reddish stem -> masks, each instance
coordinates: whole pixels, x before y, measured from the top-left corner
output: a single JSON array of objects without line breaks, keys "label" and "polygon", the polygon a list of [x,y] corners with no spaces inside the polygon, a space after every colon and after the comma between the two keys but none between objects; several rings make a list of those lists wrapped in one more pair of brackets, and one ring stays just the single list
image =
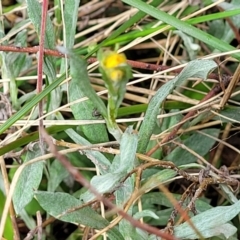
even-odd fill
[{"label": "reddish stem", "polygon": [[[43,72],[44,52],[44,44],[45,38],[46,22],[48,6],[48,0],[43,0],[42,7],[41,27],[40,32],[39,43],[39,47],[38,66],[38,70],[37,89],[36,88],[38,94],[39,93],[42,91],[43,79]],[[43,119],[40,119],[39,121],[39,135],[40,145],[43,153],[43,143],[42,136],[41,132],[43,128]],[[40,100],[38,105],[39,107],[39,118],[41,118],[43,115],[43,102],[44,101]]]},{"label": "reddish stem", "polygon": [[145,223],[141,223],[141,222],[135,219],[127,213],[120,209],[116,206],[110,201],[99,193],[84,177],[81,173],[81,172],[74,168],[70,162],[65,155],[63,155],[57,150],[56,145],[54,145],[51,138],[45,130],[43,128],[43,135],[45,140],[49,146],[50,151],[60,162],[69,172],[75,180],[85,187],[91,192],[95,195],[98,200],[103,202],[103,204],[109,208],[109,209],[114,210],[125,219],[131,223],[134,227],[147,231],[147,232],[163,238],[167,240],[176,240],[178,239],[162,231],[155,227],[153,227]]},{"label": "reddish stem", "polygon": [[[163,65],[153,64],[146,63],[137,61],[129,60],[126,61],[134,68],[136,68],[143,69],[153,71],[161,71],[166,70],[171,68],[171,67]],[[6,46],[5,46],[0,46],[0,51],[20,52],[27,53],[37,53],[39,50],[39,46],[29,47]],[[43,49],[45,55],[49,55],[57,57],[61,57],[62,58],[66,56],[60,52],[56,50],[48,49]],[[218,80],[219,78],[218,74],[212,73],[209,76],[210,78]],[[92,63],[97,61],[97,59],[93,57],[92,57],[88,59],[87,58],[88,63]],[[179,69],[172,70],[171,72],[175,73],[179,73],[181,72],[183,68],[179,68]]]}]

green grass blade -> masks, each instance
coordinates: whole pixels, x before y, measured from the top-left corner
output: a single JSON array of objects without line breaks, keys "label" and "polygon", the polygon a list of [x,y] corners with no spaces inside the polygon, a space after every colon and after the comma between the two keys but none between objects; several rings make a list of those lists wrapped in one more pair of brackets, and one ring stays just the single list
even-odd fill
[{"label": "green grass blade", "polygon": [[58,78],[50,85],[45,88],[42,92],[38,94],[28,103],[23,106],[17,113],[12,116],[4,123],[0,126],[0,134],[2,133],[10,127],[18,120],[20,119],[28,113],[36,104],[54,90],[65,78],[65,74]]},{"label": "green grass blade", "polygon": [[[186,22],[180,20],[162,11],[139,0],[123,0],[126,4],[130,5],[154,17],[159,20],[164,22],[176,28],[193,37],[198,39],[203,42],[223,52],[228,51],[236,50],[236,48],[235,48],[223,41],[210,35],[195,27]],[[240,54],[232,54],[233,57],[239,60],[240,60]]]},{"label": "green grass blade", "polygon": [[[33,141],[36,141],[39,137],[39,131],[35,131],[10,143],[0,148],[0,155],[4,155],[6,153],[28,144]],[[73,128],[72,127],[71,125],[56,125],[58,126],[53,126],[46,128],[47,133],[50,135],[52,135],[56,133],[59,133],[69,128]]]},{"label": "green grass blade", "polygon": [[[160,26],[153,28],[151,27],[155,24],[151,23],[150,23],[140,31],[141,30],[135,30],[122,35],[114,39],[107,39],[105,42],[104,46],[107,46],[112,45],[117,43],[121,43],[128,42],[135,39],[139,37],[144,37],[161,29],[167,26],[165,25],[167,24],[163,24]],[[209,21],[211,21],[228,17],[236,16],[236,15],[240,14],[240,9],[233,9],[235,10],[231,10],[218,13],[215,13],[194,18],[186,20],[186,22],[192,25]],[[173,27],[172,26],[171,30],[177,29]]]},{"label": "green grass blade", "polygon": [[[90,57],[93,53],[97,52],[101,47],[106,45],[106,42],[115,38],[120,35],[120,34],[125,32],[128,28],[132,26],[137,22],[144,18],[146,15],[146,13],[142,11],[139,11],[127,21],[124,23],[116,30],[106,39],[103,41],[95,48],[89,53],[85,56],[86,58]],[[156,7],[162,3],[164,1],[162,0],[153,0],[150,4],[149,2],[149,6],[153,6]]]}]

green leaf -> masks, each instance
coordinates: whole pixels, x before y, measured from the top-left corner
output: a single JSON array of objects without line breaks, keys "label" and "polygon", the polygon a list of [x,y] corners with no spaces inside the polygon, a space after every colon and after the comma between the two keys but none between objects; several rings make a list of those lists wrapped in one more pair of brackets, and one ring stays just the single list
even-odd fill
[{"label": "green leaf", "polygon": [[69,173],[66,169],[59,161],[60,160],[54,160],[50,166],[49,169],[48,189],[49,192],[54,192],[59,185],[65,178],[69,176]]},{"label": "green leaf", "polygon": [[[132,127],[129,127],[123,135],[120,146],[120,157],[116,157],[113,162],[114,167],[111,166],[109,173],[99,176],[94,176],[91,181],[91,185],[94,186],[97,191],[101,194],[111,192],[115,190],[120,187],[125,189],[126,188],[130,188],[131,190],[128,189],[128,194],[120,195],[121,200],[116,197],[116,204],[120,205],[128,198],[132,192],[134,185],[133,179],[129,180],[128,179],[124,182],[124,186],[121,185],[121,180],[134,168],[135,162],[135,157],[137,145],[137,135],[132,132]],[[95,196],[88,190],[87,192],[81,195],[81,199],[85,202],[92,200]]]},{"label": "green leaf", "polygon": [[233,106],[229,106],[229,108],[227,105],[227,107],[220,111],[218,115],[214,117],[215,120],[219,120],[224,123],[232,122],[233,123],[239,123],[240,121],[240,108],[238,107]]},{"label": "green leaf", "polygon": [[72,54],[70,56],[70,73],[72,77],[72,79],[75,79],[75,81],[79,81],[79,84],[81,84],[81,91],[91,100],[93,104],[101,114],[103,117],[107,116],[107,110],[105,105],[102,100],[96,93],[91,86],[89,77],[86,69],[87,69],[87,62],[76,55]]},{"label": "green leaf", "polygon": [[[113,39],[114,39],[122,33],[125,33],[127,29],[128,29],[136,23],[142,19],[147,15],[144,11],[139,11],[128,19],[127,21],[120,25],[120,27],[116,30],[107,38],[103,41],[95,48],[89,53],[87,54],[86,59],[94,53],[98,51],[101,47],[105,46],[107,42]],[[162,3],[164,1],[162,0],[154,0],[148,4],[156,7]]]},{"label": "green leaf", "polygon": [[165,99],[173,90],[177,86],[179,86],[190,77],[194,77],[198,78],[205,79],[210,71],[217,67],[216,62],[209,60],[194,60],[189,63],[182,71],[178,76],[164,84],[157,92],[151,100],[148,107],[145,117],[140,129],[139,134],[139,139],[140,137],[138,148],[138,153],[143,153],[146,151],[148,143],[155,127],[156,123],[156,119],[159,112],[159,107]]},{"label": "green leaf", "polygon": [[124,172],[126,173],[132,170],[136,164],[135,160],[135,156],[137,148],[138,136],[133,131],[132,126],[131,126],[127,128],[122,137],[120,144],[120,157],[114,159],[112,164],[111,167],[111,171],[118,172]]},{"label": "green leaf", "polygon": [[[64,47],[66,47],[68,49],[72,49],[74,44],[76,30],[78,15],[78,9],[80,1],[81,0],[70,0],[65,2],[63,15],[65,24],[65,28],[63,34],[65,34],[64,38]],[[66,59],[62,59],[61,64],[61,68],[60,72],[62,73],[65,71],[65,67]]]},{"label": "green leaf", "polygon": [[[220,129],[214,129],[208,128],[210,129],[205,129],[199,132],[200,133],[197,132],[192,135],[182,142],[182,144],[189,148],[194,152],[195,152],[201,156],[203,156],[209,152],[209,151],[213,146],[215,142],[215,140],[211,138],[201,134],[201,132],[205,133],[216,138],[219,135]],[[171,161],[176,165],[181,165],[196,162],[198,158],[192,154],[188,151],[180,147],[178,147],[172,151],[166,158],[167,160]]]},{"label": "green leaf", "polygon": [[18,120],[26,114],[42,99],[46,96],[62,82],[65,78],[64,74],[54,81],[51,85],[47,86],[44,90],[33,98],[30,102],[26,104],[16,113],[12,116],[4,123],[0,126],[0,134],[10,127]]},{"label": "green leaf", "polygon": [[150,210],[144,210],[140,212],[136,212],[138,213],[134,214],[134,218],[137,219],[139,219],[145,217],[151,217],[155,219],[159,219],[159,218],[155,213]]},{"label": "green leaf", "polygon": [[[53,193],[49,192],[37,191],[35,194],[36,198],[43,209],[47,210],[47,213],[63,221],[68,222],[82,224],[90,227],[99,230],[108,226],[109,222],[98,214],[93,209],[89,207],[85,207],[81,209],[74,211],[68,214],[67,211],[72,210],[77,207],[81,206],[82,202],[77,199],[66,193]],[[115,228],[110,229],[107,233],[110,239],[122,240],[124,239],[119,231]],[[63,215],[60,218],[59,215]]]},{"label": "green leaf", "polygon": [[[10,214],[8,214],[6,221],[4,230],[3,235],[6,239],[14,239],[14,230],[10,216]],[[1,190],[0,191],[0,216],[2,216],[3,211],[5,204],[6,197],[5,196]],[[3,180],[1,174],[0,177],[1,183]]]},{"label": "green leaf", "polygon": [[[91,180],[91,184],[100,194],[109,193],[114,191],[119,187],[121,183],[121,179],[125,176],[125,174],[120,172],[121,173],[109,173],[102,175],[98,176],[94,176]],[[94,199],[95,197],[95,195],[90,191],[88,191],[83,194],[80,197],[85,203]]]},{"label": "green leaf", "polygon": [[[26,54],[22,53],[17,53],[10,52],[8,55],[10,62],[8,63],[11,71],[12,77],[16,78],[17,77],[18,77],[20,72],[21,72],[24,67],[26,60],[27,57]],[[14,43],[16,46],[21,47],[26,47],[27,45],[27,32],[28,31],[24,30],[20,32],[19,32],[16,37]]]},{"label": "green leaf", "polygon": [[[232,227],[227,231],[228,228],[225,228],[230,226],[230,224],[225,224],[234,218],[235,216],[239,214],[240,210],[240,201],[238,201],[238,202],[230,206],[222,206],[213,208],[195,216],[190,219],[193,224],[203,236],[205,238],[207,238],[218,235],[223,234],[228,238],[228,237],[233,235],[236,231],[236,228],[231,225]],[[177,238],[186,239],[194,239],[198,238],[198,237],[195,232],[192,228],[187,222],[184,223],[174,228],[174,233]]]},{"label": "green leaf", "polygon": [[[70,70],[72,78],[69,88],[69,98],[70,102],[86,97],[89,97],[90,99],[71,105],[71,109],[76,120],[93,120],[97,118],[93,114],[95,108],[97,108],[100,112],[99,105],[103,110],[105,107],[101,99],[97,96],[90,83],[87,71],[86,62],[79,58],[75,57],[77,62],[70,60]],[[80,127],[89,142],[93,143],[108,142],[108,136],[106,128],[104,124],[95,124],[91,125],[85,125]]]},{"label": "green leaf", "polygon": [[[21,213],[22,209],[31,201],[34,195],[34,190],[38,189],[40,183],[42,178],[43,168],[43,162],[38,162],[27,166],[24,168],[18,180],[13,196],[13,202],[16,213]],[[35,144],[33,147],[33,150],[29,150],[27,153],[26,157],[25,162],[29,161],[32,159],[42,155],[41,150],[40,150],[38,145]]]},{"label": "green leaf", "polygon": [[[236,50],[237,49],[233,47],[225,42],[220,40],[221,39],[216,38],[209,34],[193,26],[186,22],[180,20],[175,17],[164,12],[152,6],[151,6],[144,2],[139,0],[122,0],[127,4],[137,8],[138,9],[161,21],[162,21],[191,36],[198,39],[203,42],[223,52],[228,51]],[[240,54],[232,54],[232,56],[239,60],[240,60]]]},{"label": "green leaf", "polygon": [[[101,174],[106,173],[108,173],[110,168],[110,162],[102,153],[97,151],[85,150],[84,152],[89,159],[98,167]],[[65,131],[68,135],[75,143],[80,144],[86,146],[91,145],[91,143],[77,133],[77,132],[72,129],[68,129]],[[64,120],[60,113],[56,115],[58,119]]]},{"label": "green leaf", "polygon": [[[34,26],[39,37],[40,35],[40,29],[42,16],[41,15],[42,10],[41,7],[40,3],[38,1],[26,0],[27,8],[29,17]],[[46,23],[45,40],[44,44],[45,48],[51,49],[55,49],[55,44],[54,29],[51,21],[49,16],[47,14]],[[44,67],[44,71],[52,81],[56,76],[55,67],[55,62],[53,57],[49,56],[45,56]]]},{"label": "green leaf", "polygon": [[169,169],[165,169],[153,175],[148,179],[147,180],[145,184],[141,187],[139,191],[142,192],[150,191],[151,190],[155,188],[166,181],[171,179],[177,175],[176,171]]},{"label": "green leaf", "polygon": [[[28,14],[30,19],[33,24],[38,35],[40,35],[40,29],[42,17],[42,11],[40,3],[37,1],[26,0]],[[47,14],[46,22],[45,41],[45,47],[50,49],[54,49],[55,45],[54,29],[50,18]]]},{"label": "green leaf", "polygon": [[70,49],[72,48],[74,44],[74,40],[76,29],[77,22],[78,16],[78,11],[80,0],[69,0],[71,1],[66,1],[64,7],[64,15],[66,39],[66,46],[69,50]]},{"label": "green leaf", "polygon": [[[34,218],[28,215],[28,214],[25,209],[22,209],[20,214],[19,215],[29,229],[32,229],[36,227],[36,223]],[[34,213],[34,217],[35,217],[36,213],[39,209]],[[26,209],[28,207],[27,205]]]},{"label": "green leaf", "polygon": [[[131,196],[134,190],[135,175],[134,177],[133,175],[126,179],[125,181],[119,189],[118,188],[114,194],[116,199],[116,205],[122,208],[127,201]],[[123,219],[119,224],[119,229],[125,239],[129,238],[134,239],[140,239],[138,234],[137,234],[136,230],[130,222]],[[131,217],[132,216],[133,210],[133,206],[131,206],[128,210],[127,214],[128,213]]]},{"label": "green leaf", "polygon": [[197,58],[197,54],[200,49],[200,45],[199,45],[195,43],[194,44],[193,38],[189,36],[181,31],[177,30],[175,30],[174,33],[175,34],[179,35],[182,39],[184,43],[184,47],[185,47],[189,56],[189,59],[192,60],[196,59]]},{"label": "green leaf", "polygon": [[[69,97],[71,102],[80,98],[87,97],[89,98],[89,100],[78,103],[71,106],[75,119],[83,119],[87,120],[96,119],[93,115],[95,107],[103,116],[107,116],[107,111],[106,107],[103,102],[93,89],[90,83],[89,77],[87,71],[87,66],[86,61],[82,59],[75,55],[71,55],[70,60],[70,71],[72,78],[70,85],[70,93]],[[93,124],[95,125],[82,126],[82,130],[84,134],[88,139],[91,143],[107,142],[108,140],[107,132],[106,127],[102,124]]]},{"label": "green leaf", "polygon": [[[29,17],[34,26],[39,37],[41,33],[40,30],[42,15],[41,13],[42,11],[40,3],[38,1],[26,0],[27,8]],[[56,72],[55,67],[56,60],[51,56],[44,56],[43,70],[44,72],[47,76],[47,80],[49,84],[53,83],[56,77]],[[46,21],[46,27],[45,36],[44,47],[50,49],[55,49],[55,39],[54,32],[55,32],[50,18],[47,14]],[[49,103],[48,108],[49,112],[59,107],[60,101],[61,103],[62,94],[60,90],[61,89],[57,89],[53,91],[51,91],[48,102]],[[53,118],[53,116],[49,116],[48,118]]]},{"label": "green leaf", "polygon": [[[131,171],[137,164],[135,154],[136,154],[138,138],[136,134],[133,132],[132,127],[128,127],[122,136],[120,147],[120,158],[115,158],[112,165],[112,169],[115,169],[116,174],[122,171],[125,175]],[[122,207],[129,199],[134,191],[135,177],[136,176],[132,175],[122,183],[121,187],[117,189],[114,194],[116,199],[116,206]],[[132,226],[130,222],[123,219],[119,224],[119,229],[125,239],[141,239],[139,234],[136,232],[136,228]],[[128,215],[132,216],[133,206],[131,206],[128,211]]]}]

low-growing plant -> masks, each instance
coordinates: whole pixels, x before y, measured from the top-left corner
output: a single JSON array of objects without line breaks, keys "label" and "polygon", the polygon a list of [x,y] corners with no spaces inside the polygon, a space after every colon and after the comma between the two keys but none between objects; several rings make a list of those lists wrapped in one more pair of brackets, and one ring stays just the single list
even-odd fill
[{"label": "low-growing plant", "polygon": [[[149,3],[140,0],[106,1],[50,1],[20,0],[2,8],[5,17],[0,24],[1,46],[1,92],[0,131],[1,137],[0,214],[1,218],[0,239],[108,239],[112,240],[137,239],[238,239],[240,203],[238,199],[239,173],[239,144],[234,142],[238,140],[239,106],[239,64],[240,54],[234,41],[239,41],[240,6],[237,0],[226,3],[222,1],[170,1],[154,0]],[[11,20],[18,15],[21,21]]]}]

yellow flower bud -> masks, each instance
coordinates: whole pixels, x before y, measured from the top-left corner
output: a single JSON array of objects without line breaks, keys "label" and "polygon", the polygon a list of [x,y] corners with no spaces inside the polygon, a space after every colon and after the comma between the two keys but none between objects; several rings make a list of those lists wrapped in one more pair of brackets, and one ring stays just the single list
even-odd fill
[{"label": "yellow flower bud", "polygon": [[109,76],[112,81],[117,82],[121,80],[124,76],[124,71],[121,69],[114,69],[109,72]]},{"label": "yellow flower bud", "polygon": [[111,52],[108,54],[106,54],[105,58],[104,58],[102,66],[105,68],[115,68],[126,64],[126,58],[124,54],[120,54],[115,52]]}]

